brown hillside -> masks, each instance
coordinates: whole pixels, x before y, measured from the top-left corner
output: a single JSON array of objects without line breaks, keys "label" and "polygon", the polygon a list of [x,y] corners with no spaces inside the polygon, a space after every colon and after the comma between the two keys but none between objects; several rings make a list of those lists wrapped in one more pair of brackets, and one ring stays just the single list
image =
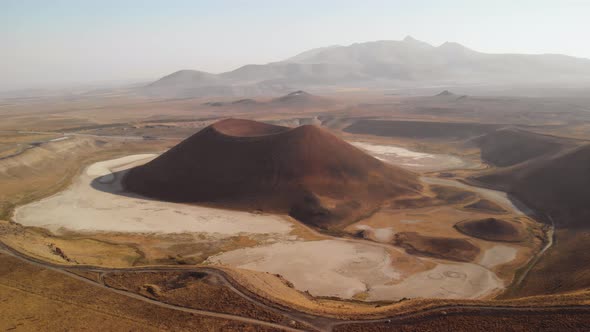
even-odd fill
[{"label": "brown hillside", "polygon": [[477,144],[481,150],[481,155],[483,160],[493,165],[503,167],[515,165],[522,162],[545,155],[553,154],[565,148],[574,146],[569,140],[560,138],[513,129],[502,129],[481,137],[477,139]]},{"label": "brown hillside", "polygon": [[466,235],[491,241],[521,242],[525,239],[524,233],[519,224],[514,223],[500,219],[492,218],[486,218],[486,219],[462,221],[456,224],[455,228]]},{"label": "brown hillside", "polygon": [[475,180],[503,188],[525,202],[533,208],[552,218],[559,227],[578,226],[589,226],[590,214],[590,205],[588,201],[590,194],[590,144],[581,147],[570,149],[556,155],[540,158],[505,169],[477,177]]},{"label": "brown hillside", "polygon": [[590,288],[590,274],[587,267],[590,266],[590,232],[586,229],[562,229],[555,232],[556,240],[553,246],[547,251],[543,257],[532,269],[519,287],[509,289],[511,290],[502,296],[508,298],[524,297],[533,295],[566,293]]},{"label": "brown hillside", "polygon": [[267,106],[274,108],[287,108],[300,109],[322,107],[327,107],[333,104],[333,101],[327,98],[318,96],[299,90],[300,91],[295,91],[283,96],[273,99],[267,103]]},{"label": "brown hillside", "polygon": [[520,286],[506,295],[511,297],[566,292],[590,287],[590,275],[587,267],[590,262],[588,235],[590,215],[590,205],[588,201],[590,194],[590,144],[567,149],[552,155],[544,156],[476,177],[475,180],[502,188],[511,193],[547,218],[539,219],[548,222],[554,221],[556,228],[553,245],[529,273]]},{"label": "brown hillside", "polygon": [[415,232],[401,232],[395,234],[394,244],[403,248],[409,253],[450,260],[465,262],[469,262],[474,260],[480,252],[480,248],[476,246],[466,239],[458,238],[435,237],[425,236]]},{"label": "brown hillside", "polygon": [[411,172],[387,165],[345,142],[324,129],[315,126],[307,125],[293,129],[246,120],[228,119],[216,123],[200,131],[149,163],[131,170],[124,179],[124,184],[128,190],[153,198],[181,202],[208,202],[245,209],[259,209],[289,213],[294,217],[315,226],[333,228],[347,224],[377,208],[384,200],[418,192],[421,188],[417,176]]}]

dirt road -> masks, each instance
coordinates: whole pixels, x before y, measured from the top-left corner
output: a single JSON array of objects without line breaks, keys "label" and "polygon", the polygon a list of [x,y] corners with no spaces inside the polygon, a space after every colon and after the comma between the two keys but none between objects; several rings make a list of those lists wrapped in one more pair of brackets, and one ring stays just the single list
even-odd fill
[{"label": "dirt road", "polygon": [[[177,272],[181,271],[204,272],[214,275],[222,280],[223,284],[240,296],[257,305],[287,317],[304,325],[309,326],[309,330],[325,330],[322,328],[318,328],[300,318],[299,316],[309,316],[309,319],[315,319],[316,317],[302,313],[299,315],[294,315],[284,310],[269,306],[257,299],[239,290],[229,281],[229,277],[222,271],[210,268],[185,268],[163,267],[119,268],[103,268],[91,266],[64,266],[49,263],[26,256],[0,242],[0,252],[17,258],[27,263],[39,266],[43,268],[58,272],[96,287],[100,287],[119,294],[165,308],[207,316],[238,321],[247,323],[260,325],[287,331],[303,331],[299,329],[283,325],[245,317],[218,312],[194,309],[161,302],[133,293],[113,288],[80,276],[67,270],[76,270],[90,272],[98,272],[104,275],[114,272],[134,272],[138,273],[161,272]],[[327,320],[321,317],[317,317],[321,321]]]},{"label": "dirt road", "polygon": [[97,287],[100,287],[119,294],[165,308],[206,316],[238,321],[288,331],[303,331],[301,329],[247,317],[211,311],[194,309],[161,302],[133,293],[110,287],[101,282],[96,282],[82,277],[67,270],[76,270],[90,272],[98,272],[103,276],[115,272],[143,273],[154,272],[204,272],[214,275],[219,278],[225,286],[238,295],[256,305],[284,316],[305,326],[305,330],[314,331],[330,331],[346,325],[363,324],[368,328],[374,324],[389,324],[393,327],[413,318],[437,315],[444,316],[451,314],[479,315],[484,314],[499,314],[526,313],[533,312],[537,314],[549,313],[582,312],[586,314],[590,313],[590,306],[579,305],[551,306],[517,306],[461,305],[443,305],[422,310],[380,319],[352,320],[344,320],[313,315],[275,304],[268,304],[235,283],[224,271],[208,267],[185,267],[153,266],[133,268],[106,268],[91,266],[64,266],[46,262],[29,257],[18,252],[0,242],[0,252],[13,256],[28,264],[32,264],[55,271]]}]

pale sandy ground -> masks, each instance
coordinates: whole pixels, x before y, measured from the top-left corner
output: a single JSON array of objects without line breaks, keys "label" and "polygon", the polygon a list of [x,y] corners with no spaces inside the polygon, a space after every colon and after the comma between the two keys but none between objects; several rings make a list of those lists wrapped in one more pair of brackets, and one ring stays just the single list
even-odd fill
[{"label": "pale sandy ground", "polygon": [[479,298],[496,290],[503,289],[503,282],[492,272],[476,264],[462,263],[447,263],[440,264],[430,270],[414,274],[400,283],[393,285],[376,285],[371,288],[369,300],[388,300],[393,298],[398,299],[405,296],[403,294],[412,294],[412,297],[432,298],[471,299]]},{"label": "pale sandy ground", "polygon": [[374,228],[368,225],[358,225],[354,228],[361,230],[367,231],[372,238],[379,242],[385,243],[389,242],[393,240],[394,232],[394,230],[390,227],[378,228]]},{"label": "pale sandy ground", "polygon": [[403,278],[401,271],[397,271],[392,265],[390,256],[384,248],[372,245],[334,240],[324,240],[312,242],[284,242],[260,247],[240,249],[210,257],[208,262],[227,265],[248,269],[280,274],[292,282],[297,289],[307,291],[314,295],[350,298],[356,293],[367,292],[369,300],[397,300],[403,298],[425,297],[446,298],[476,298],[487,294],[503,287],[503,282],[492,272],[476,264],[462,263],[442,263],[432,269]]},{"label": "pale sandy ground", "polygon": [[515,259],[518,251],[516,248],[505,245],[496,245],[491,248],[486,250],[479,262],[479,264],[484,266],[487,268],[492,268],[502,264],[509,263]]},{"label": "pale sandy ground", "polygon": [[363,150],[381,160],[387,162],[411,169],[422,171],[438,171],[469,167],[468,163],[457,157],[443,154],[432,154],[413,151],[400,147],[388,145],[384,145],[362,142],[349,142],[353,145]]},{"label": "pale sandy ground", "polygon": [[367,284],[383,284],[389,281],[402,279],[400,275],[390,264],[390,258],[385,249],[374,246],[335,240],[322,240],[310,242],[283,242],[261,247],[240,249],[210,257],[209,262],[224,264],[252,270],[263,271],[280,274],[293,283],[298,290],[309,291],[312,295],[333,296],[345,298],[350,298],[357,293],[367,291]]},{"label": "pale sandy ground", "polygon": [[[26,226],[40,226],[57,232],[61,228],[74,231],[94,231],[158,233],[204,232],[230,236],[242,233],[262,234],[267,233],[287,234],[292,230],[292,224],[283,217],[275,215],[263,215],[244,212],[217,209],[192,205],[163,202],[136,197],[116,195],[123,190],[118,179],[114,178],[110,170],[120,170],[141,162],[146,162],[156,155],[134,155],[126,157],[97,163],[92,165],[66,190],[48,198],[18,208],[15,213],[15,221]],[[98,177],[102,189],[110,192],[93,189],[90,182]]]},{"label": "pale sandy ground", "polygon": [[51,139],[50,142],[56,142],[66,140],[70,138],[71,137],[65,136],[64,137],[54,138],[56,139]]},{"label": "pale sandy ground", "polygon": [[[280,274],[292,282],[298,290],[308,290],[314,295],[352,298],[355,294],[364,293],[368,300],[394,300],[406,297],[473,298],[483,296],[504,286],[494,273],[478,265],[465,263],[450,263],[445,261],[408,255],[402,250],[367,241],[338,239],[305,242],[288,235],[293,226],[284,216],[256,214],[150,200],[135,196],[123,196],[119,178],[115,177],[111,172],[120,171],[151,160],[155,155],[134,155],[91,165],[68,189],[51,197],[18,208],[15,213],[15,221],[27,226],[38,226],[52,230],[125,232],[142,233],[205,233],[222,237],[245,233],[256,234],[270,234],[277,242],[225,252],[209,258],[209,262]],[[389,238],[393,235],[393,229],[370,229],[376,237]],[[410,261],[412,266],[422,266],[417,274],[391,262]],[[97,184],[102,190],[95,189],[90,185],[94,179],[98,179]]]}]

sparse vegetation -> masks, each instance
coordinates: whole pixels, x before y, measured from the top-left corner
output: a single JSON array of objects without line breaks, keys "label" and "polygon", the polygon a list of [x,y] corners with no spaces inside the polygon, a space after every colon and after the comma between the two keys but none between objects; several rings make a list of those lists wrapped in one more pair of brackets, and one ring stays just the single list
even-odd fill
[{"label": "sparse vegetation", "polygon": [[[194,100],[149,101],[138,99],[132,103],[118,97],[106,102],[100,112],[90,109],[94,101],[68,102],[67,112],[45,106],[15,106],[13,115],[0,110],[3,117],[0,129],[52,130],[56,133],[38,134],[0,135],[0,158],[15,153],[19,155],[0,160],[0,220],[10,220],[15,207],[47,197],[67,187],[82,168],[96,161],[147,151],[163,151],[222,116],[244,116],[281,123],[323,123],[334,128],[360,128],[368,133],[382,135],[380,144],[400,144],[419,147],[423,151],[451,153],[479,162],[479,143],[472,139],[478,135],[501,136],[506,132],[496,132],[499,121],[508,114],[519,114],[515,121],[527,124],[534,122],[538,127],[519,127],[518,132],[536,130],[535,134],[524,133],[527,139],[555,140],[544,133],[560,133],[558,128],[550,126],[557,113],[532,98],[522,110],[518,103],[498,98],[481,99],[471,96],[458,102],[446,96],[440,98],[396,99],[396,107],[368,103],[343,110],[316,109],[283,107],[280,114],[271,112],[261,105],[278,105],[278,100],[236,102],[220,101],[222,106],[210,107]],[[96,327],[110,329],[142,330],[161,329],[262,330],[262,326],[186,313],[127,298],[87,283],[101,283],[102,273],[74,269],[81,264],[127,267],[156,264],[188,269],[217,253],[258,246],[269,240],[269,234],[235,236],[214,240],[205,234],[186,235],[130,234],[115,233],[79,234],[65,230],[59,235],[2,221],[0,235],[3,242],[37,259],[71,266],[74,273],[88,281],[79,281],[40,267],[32,266],[1,254],[0,284],[1,310],[9,323],[0,327],[10,329],[23,314],[39,316],[39,320],[24,318],[22,329]],[[394,323],[402,330],[426,330],[437,327],[460,330],[483,326],[489,329],[559,328],[564,327],[574,330],[589,320],[586,313],[577,309],[543,310],[528,307],[552,305],[571,306],[588,303],[590,296],[578,290],[589,287],[584,260],[587,244],[585,231],[572,210],[561,226],[577,225],[575,229],[558,229],[556,242],[518,287],[511,287],[496,300],[486,299],[475,300],[409,299],[398,302],[367,302],[369,292],[357,292],[351,302],[333,298],[315,298],[308,293],[298,291],[293,283],[281,276],[223,267],[232,285],[251,297],[294,313],[302,312],[340,319],[385,318],[413,312],[418,319]],[[106,273],[106,284],[156,301],[191,308],[216,311],[305,329],[309,328],[266,308],[259,307],[232,292],[224,283],[202,275],[186,275],[182,272],[142,272]],[[480,221],[489,216],[499,219],[513,218],[503,207],[472,192],[444,186],[430,185],[422,197],[406,195],[384,209],[434,211],[444,213],[449,220],[461,214],[478,215],[468,221]],[[485,241],[505,241],[504,237],[489,237],[489,231],[498,231],[497,223],[481,232],[456,228],[473,238],[465,238],[450,227],[442,231],[433,224],[426,232],[449,232],[439,236],[421,234],[409,235],[394,228],[401,246],[422,255],[457,261],[479,261],[478,252],[486,249]],[[532,166],[549,163],[556,146],[533,143],[532,153],[507,154],[494,150],[494,164],[512,166],[511,170],[498,170],[489,165],[484,174],[494,181],[513,171],[528,178],[519,163],[533,158]],[[349,232],[336,228],[320,233],[296,223],[290,234],[299,241],[321,240],[328,236],[345,237],[353,242]],[[565,107],[561,115],[577,123],[569,136],[589,138],[590,129],[582,124],[588,118]],[[105,137],[75,136],[60,142],[37,144],[25,151],[12,145],[61,137],[60,129]],[[542,233],[526,219],[522,247],[532,252],[542,239]],[[321,205],[338,212],[357,211],[356,203],[342,204],[318,194]],[[495,272],[504,280],[510,280],[517,265],[528,258],[520,252],[517,261]],[[336,326],[334,330],[385,329],[392,325],[362,324]],[[524,311],[487,312],[482,309],[473,310],[463,306],[526,307]],[[381,205],[358,213],[355,222],[370,218],[384,210]],[[452,170],[455,180],[480,173],[481,169]],[[410,114],[412,118],[392,126],[386,117],[406,118]],[[384,119],[358,121],[358,114],[370,114]],[[356,139],[356,134],[336,132],[337,136]],[[429,312],[433,308],[448,305],[454,307]],[[410,126],[394,134],[391,128]],[[30,308],[50,308],[41,313]],[[538,108],[539,112],[528,112],[529,107]],[[454,207],[452,212],[436,207]],[[75,318],[62,316],[69,311]],[[132,139],[122,139],[115,136],[136,137]],[[169,114],[161,115],[164,106]],[[542,293],[541,297],[524,297]],[[312,105],[315,99],[306,97]]]}]

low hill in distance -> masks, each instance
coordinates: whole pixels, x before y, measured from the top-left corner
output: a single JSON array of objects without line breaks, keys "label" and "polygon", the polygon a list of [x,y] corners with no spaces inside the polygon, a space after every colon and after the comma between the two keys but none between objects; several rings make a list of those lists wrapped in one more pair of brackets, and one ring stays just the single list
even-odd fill
[{"label": "low hill in distance", "polygon": [[456,96],[456,95],[448,90],[445,90],[436,95],[436,97],[443,97]]},{"label": "low hill in distance", "polygon": [[178,202],[206,203],[249,210],[259,210],[286,213],[310,225],[328,229],[340,228],[380,206],[384,201],[404,195],[418,194],[422,188],[417,176],[411,172],[385,164],[337,137],[325,129],[310,125],[301,126],[294,129],[247,120],[227,119],[213,124],[187,139],[149,163],[130,170],[124,179],[125,189],[153,198]]},{"label": "low hill in distance", "polygon": [[279,107],[302,108],[319,107],[326,106],[330,104],[330,100],[326,98],[317,96],[306,92],[301,90],[299,90],[272,100],[269,104],[273,107]]},{"label": "low hill in distance", "polygon": [[295,111],[310,110],[316,110],[319,108],[329,108],[338,104],[335,101],[329,98],[319,96],[300,90],[298,90],[270,100],[259,100],[248,98],[233,100],[214,100],[203,103],[204,106],[215,107],[222,109],[251,111],[266,111],[270,110],[277,111],[284,109]]}]

